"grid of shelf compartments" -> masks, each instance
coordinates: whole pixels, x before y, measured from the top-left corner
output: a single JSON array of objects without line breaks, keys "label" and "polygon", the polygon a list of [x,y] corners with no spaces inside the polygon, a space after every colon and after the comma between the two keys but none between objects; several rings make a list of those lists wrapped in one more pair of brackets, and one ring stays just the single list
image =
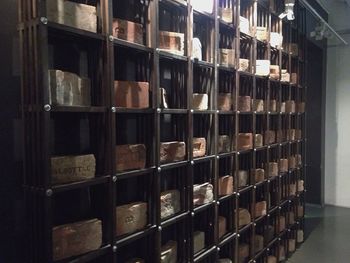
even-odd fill
[{"label": "grid of shelf compartments", "polygon": [[204,0],[68,0],[19,0],[19,28],[22,62],[22,115],[24,123],[24,186],[27,208],[28,237],[27,258],[32,262],[279,262],[289,257],[303,240],[304,195],[306,136],[305,130],[306,112],[305,10],[297,3],[295,8],[296,20],[290,22],[277,18],[284,8],[283,1]]}]

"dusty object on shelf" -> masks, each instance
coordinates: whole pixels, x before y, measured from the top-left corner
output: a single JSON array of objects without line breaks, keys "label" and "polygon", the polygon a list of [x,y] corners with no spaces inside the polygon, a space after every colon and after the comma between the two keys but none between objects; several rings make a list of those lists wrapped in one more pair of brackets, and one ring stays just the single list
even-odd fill
[{"label": "dusty object on shelf", "polygon": [[297,209],[297,214],[298,218],[300,218],[304,216],[304,207],[301,205],[299,205]]},{"label": "dusty object on shelf", "polygon": [[285,113],[286,111],[286,102],[281,102],[279,106],[280,110],[280,112]]},{"label": "dusty object on shelf", "polygon": [[256,60],[256,75],[261,76],[268,76],[270,73],[270,60]]},{"label": "dusty object on shelf", "polygon": [[228,67],[234,67],[235,65],[235,50],[233,49],[219,49],[219,56],[218,54],[219,63],[220,65]]},{"label": "dusty object on shelf", "polygon": [[276,162],[270,162],[269,165],[269,176],[272,177],[278,176],[279,171],[278,167],[278,163]]},{"label": "dusty object on shelf", "polygon": [[192,43],[192,58],[194,59],[198,59],[200,62],[202,59],[202,45],[199,39],[200,38],[193,38]]},{"label": "dusty object on shelf", "polygon": [[239,96],[238,99],[238,105],[237,110],[241,112],[250,112],[251,110],[251,106],[252,100],[250,96]]},{"label": "dusty object on shelf", "polygon": [[161,247],[161,263],[177,263],[177,242],[172,240],[171,240]]},{"label": "dusty object on shelf", "polygon": [[290,73],[288,73],[286,69],[282,69],[281,74],[281,81],[284,82],[290,82]]},{"label": "dusty object on shelf", "polygon": [[297,109],[299,113],[304,113],[305,111],[305,102],[300,102],[299,104],[298,102]]},{"label": "dusty object on shelf", "polygon": [[297,188],[298,192],[304,191],[304,180],[298,180],[298,190]]},{"label": "dusty object on shelf", "polygon": [[296,167],[296,160],[295,156],[291,156],[288,158],[289,168],[290,169],[295,169]]},{"label": "dusty object on shelf", "polygon": [[116,148],[116,169],[119,173],[120,172],[128,170],[144,169],[146,165],[146,146],[142,144],[138,144],[134,145],[126,144],[128,145],[117,145]]},{"label": "dusty object on shelf", "polygon": [[268,32],[266,27],[258,27],[260,26],[256,27],[256,36],[257,40],[265,42],[268,40]]},{"label": "dusty object on shelf", "polygon": [[274,48],[281,48],[283,43],[283,37],[280,33],[274,32],[270,32],[270,45]]},{"label": "dusty object on shelf", "polygon": [[285,230],[286,226],[286,218],[284,216],[280,216],[279,219],[279,232],[281,232]]},{"label": "dusty object on shelf", "polygon": [[295,251],[296,249],[296,240],[294,239],[289,239],[288,242],[288,251],[291,253]]},{"label": "dusty object on shelf", "polygon": [[248,19],[244,17],[240,16],[239,22],[240,32],[244,33],[245,34],[249,35],[251,34],[250,27],[250,23]]},{"label": "dusty object on shelf", "polygon": [[296,138],[296,130],[294,129],[291,129],[287,130],[287,140],[290,141],[294,141]]},{"label": "dusty object on shelf", "polygon": [[208,95],[206,94],[202,94],[194,93],[193,96],[193,102],[192,108],[195,110],[207,110],[208,108]]},{"label": "dusty object on shelf", "polygon": [[268,256],[267,261],[267,263],[277,263],[277,258],[274,256]]},{"label": "dusty object on shelf", "polygon": [[227,232],[227,221],[225,217],[220,216],[218,217],[219,229],[219,238],[223,237]]},{"label": "dusty object on shelf", "polygon": [[168,99],[166,90],[164,88],[160,88],[159,91],[159,95],[160,107],[165,109],[169,108],[168,103]]},{"label": "dusty object on shelf", "polygon": [[89,155],[69,156],[59,156],[51,158],[51,168],[52,184],[61,184],[87,180],[91,179],[95,177],[96,167],[96,160],[94,155],[90,154]]},{"label": "dusty object on shelf", "polygon": [[229,8],[219,7],[218,11],[220,19],[221,19],[225,22],[229,24],[232,24],[233,22],[233,12],[232,8]]},{"label": "dusty object on shelf", "polygon": [[297,187],[296,183],[293,183],[289,185],[289,192],[290,196],[295,196],[297,191]]},{"label": "dusty object on shelf", "polygon": [[117,38],[131,42],[138,44],[143,45],[143,29],[142,24],[137,23],[130,21],[124,20],[117,18],[113,20],[113,36]]},{"label": "dusty object on shelf", "polygon": [[97,31],[97,11],[95,6],[88,5],[84,4],[76,3],[72,1],[62,0],[48,0],[47,3],[47,16],[48,20],[56,23],[63,24],[68,26],[77,28],[96,33]]},{"label": "dusty object on shelf", "polygon": [[254,101],[253,99],[253,111],[259,112],[263,112],[264,110],[264,100],[259,99],[255,99]]},{"label": "dusty object on shelf", "polygon": [[142,259],[138,258],[134,258],[129,260],[125,263],[144,263],[146,262]]},{"label": "dusty object on shelf", "polygon": [[229,195],[233,193],[233,187],[234,179],[232,176],[226,175],[228,176],[219,177],[218,180],[218,195],[221,196],[225,195]]},{"label": "dusty object on shelf", "polygon": [[197,184],[193,186],[193,205],[197,206],[199,205],[203,205],[212,202],[214,197],[213,194],[213,185],[208,183],[206,183],[199,185]]},{"label": "dusty object on shelf", "polygon": [[195,254],[199,252],[200,251],[205,248],[205,232],[199,231],[197,231],[193,233],[193,253]]},{"label": "dusty object on shelf", "polygon": [[255,179],[255,183],[263,182],[265,178],[265,170],[261,168],[256,168],[258,169],[253,170],[255,169],[252,170],[252,175]]},{"label": "dusty object on shelf", "polygon": [[279,248],[278,252],[279,254],[279,258],[280,262],[285,260],[286,258],[285,249],[283,245],[280,245]]},{"label": "dusty object on shelf", "polygon": [[265,130],[264,137],[264,143],[265,145],[272,144],[276,142],[276,134],[274,130],[267,130],[266,132]]},{"label": "dusty object on shelf", "polygon": [[242,208],[239,208],[239,228],[240,228],[251,223],[251,216],[250,212],[246,209]]},{"label": "dusty object on shelf", "polygon": [[172,142],[164,142],[160,144],[160,162],[163,163],[175,162],[184,160],[186,155],[186,146],[185,142],[174,141]]},{"label": "dusty object on shelf", "polygon": [[244,72],[249,70],[249,61],[248,59],[240,58],[239,61],[239,67],[238,71],[242,71]]},{"label": "dusty object on shelf", "polygon": [[74,106],[91,106],[91,83],[90,79],[86,78],[82,78],[75,74],[74,73],[66,72],[59,70],[49,70],[49,103],[53,105]]},{"label": "dusty object on shelf", "polygon": [[161,209],[161,219],[163,219],[171,216],[180,212],[180,192],[177,190],[171,190],[163,192],[162,192],[160,197]]},{"label": "dusty object on shelf", "polygon": [[288,48],[290,54],[296,56],[300,55],[299,54],[299,49],[298,44],[294,43],[289,43]]},{"label": "dusty object on shelf", "polygon": [[302,164],[302,155],[301,154],[297,154],[295,155],[296,159],[296,162],[298,166],[301,166]]},{"label": "dusty object on shelf", "polygon": [[302,230],[298,230],[297,233],[297,243],[302,243],[304,240],[304,231]]},{"label": "dusty object on shelf", "polygon": [[297,84],[298,82],[298,78],[297,75],[298,77],[297,73],[291,73],[291,84]]},{"label": "dusty object on shelf", "polygon": [[239,151],[248,150],[253,148],[253,134],[251,133],[239,133],[238,135],[237,146],[237,150]]},{"label": "dusty object on shelf", "polygon": [[210,14],[214,13],[213,12],[214,4],[214,0],[192,0],[191,2],[193,9],[198,11],[200,12],[204,12]]},{"label": "dusty object on shelf", "polygon": [[274,112],[278,111],[277,110],[277,100],[271,99],[269,105],[269,111]]},{"label": "dusty object on shelf", "polygon": [[274,226],[270,225],[268,225],[264,230],[264,243],[267,244],[274,238],[275,234],[275,230]]},{"label": "dusty object on shelf", "polygon": [[206,155],[206,139],[204,138],[193,138],[193,158],[195,158],[202,157]]},{"label": "dusty object on shelf", "polygon": [[218,96],[218,110],[225,111],[230,111],[232,106],[232,94],[230,93],[219,93]]},{"label": "dusty object on shelf", "polygon": [[291,211],[287,213],[287,216],[289,225],[291,225],[295,223],[295,216],[294,212]]},{"label": "dusty object on shelf", "polygon": [[91,251],[96,250],[101,247],[102,243],[102,222],[96,218],[89,220],[68,224],[57,226],[52,229],[52,246],[53,260],[55,261],[70,257],[79,255],[84,254]]},{"label": "dusty object on shelf", "polygon": [[259,217],[263,216],[267,214],[267,202],[265,201],[260,201],[262,202],[257,202],[255,205],[255,216],[256,218]]},{"label": "dusty object on shelf", "polygon": [[124,108],[149,108],[149,82],[120,81],[115,81],[114,85],[116,106]]},{"label": "dusty object on shelf", "polygon": [[264,237],[261,235],[255,235],[254,244],[255,251],[256,253],[260,251],[264,248]]},{"label": "dusty object on shelf", "polygon": [[279,171],[282,173],[284,173],[288,171],[288,159],[280,159],[279,162]]},{"label": "dusty object on shelf", "polygon": [[184,54],[184,41],[185,37],[183,33],[174,32],[160,31],[159,34],[159,48],[162,50],[173,53],[177,55],[179,55],[183,56]]},{"label": "dusty object on shelf", "polygon": [[260,147],[264,146],[263,145],[263,135],[261,134],[255,134],[255,148]]},{"label": "dusty object on shelf", "polygon": [[129,204],[124,205],[116,207],[116,232],[117,236],[119,236],[132,233],[142,229],[147,225],[147,217],[148,207],[147,203],[143,202],[136,202]]},{"label": "dusty object on shelf", "polygon": [[280,78],[280,69],[279,65],[270,65],[270,79],[277,80],[281,79]]},{"label": "dusty object on shelf", "polygon": [[237,178],[238,182],[238,186],[239,188],[242,187],[246,186],[248,183],[248,171],[242,170],[240,170],[239,169]]},{"label": "dusty object on shelf", "polygon": [[241,263],[246,261],[244,260],[249,257],[249,252],[250,248],[248,244],[240,244],[238,248],[238,255],[239,261],[237,262]]},{"label": "dusty object on shelf", "polygon": [[296,108],[295,101],[293,100],[289,100],[287,101],[286,102],[286,112],[289,113],[294,113],[296,112]]},{"label": "dusty object on shelf", "polygon": [[228,135],[219,135],[218,138],[218,153],[223,153],[230,152],[231,144],[230,139]]}]

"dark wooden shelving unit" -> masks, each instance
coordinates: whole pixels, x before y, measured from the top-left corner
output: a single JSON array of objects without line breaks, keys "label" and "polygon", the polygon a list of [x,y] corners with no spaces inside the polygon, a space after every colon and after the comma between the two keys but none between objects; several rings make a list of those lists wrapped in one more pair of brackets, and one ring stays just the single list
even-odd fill
[{"label": "dark wooden shelving unit", "polygon": [[[193,9],[191,1],[171,0],[71,0],[75,2],[97,6],[98,27],[95,33],[48,21],[46,9],[47,0],[19,0],[19,29],[22,63],[22,118],[24,122],[24,185],[27,213],[28,262],[86,262],[107,263],[126,262],[133,258],[142,258],[148,263],[161,262],[161,247],[170,240],[177,241],[178,262],[215,262],[226,257],[235,262],[267,262],[268,256],[276,256],[278,261],[284,261],[279,252],[284,249],[286,258],[293,254],[289,247],[289,239],[297,240],[298,231],[304,230],[304,189],[298,189],[298,180],[305,180],[305,156],[307,144],[306,123],[308,115],[304,112],[281,112],[280,103],[292,100],[306,103],[306,14],[305,9],[296,1],[294,22],[278,19],[285,5],[279,0],[262,1],[256,0],[214,0],[213,12],[209,14]],[[102,248],[86,254],[58,261],[53,261],[52,230],[53,226],[94,218],[102,220]],[[92,81],[92,107],[56,106],[49,103],[48,70],[57,68],[87,75]],[[61,185],[52,185],[50,159],[54,155],[82,154],[91,153],[96,156],[96,177],[91,180]],[[146,109],[129,109],[116,107],[114,80],[148,81],[150,89],[150,106]],[[116,237],[116,207],[136,201],[148,202],[147,227],[134,233]],[[146,168],[121,172],[116,170],[116,145],[143,143],[147,149]],[[137,44],[113,37],[113,18],[127,19],[143,25],[143,44]],[[255,75],[256,59],[263,59],[299,75],[297,84]],[[168,141],[182,141],[186,143],[186,157],[182,162],[162,163],[160,159],[160,143]],[[159,30],[184,33],[184,56],[159,49]],[[180,211],[168,218],[161,218],[160,193],[173,188],[180,191]],[[200,206],[193,206],[193,184],[209,183],[213,185],[213,202]],[[301,154],[301,164],[270,177],[269,163],[292,157]],[[257,27],[265,26],[268,32],[284,33],[283,48],[272,47],[268,41],[261,41],[256,38]],[[240,112],[238,108],[239,96],[250,96],[252,100],[264,100],[265,106],[263,111]],[[219,177],[234,176],[234,190],[232,194],[220,196],[218,192]],[[256,134],[262,134],[271,130],[282,135],[280,139],[257,147],[254,140]],[[219,48],[235,49],[235,65],[225,66],[219,64]],[[206,137],[206,153],[204,157],[194,158],[192,140],[197,137]],[[193,93],[208,94],[208,110],[193,110]],[[253,133],[252,149],[236,149],[239,133]],[[218,110],[218,98],[220,93],[230,93],[234,105],[229,111]],[[193,254],[194,233],[199,230],[205,232],[205,248]],[[202,44],[203,61],[192,58],[192,38],[199,38]],[[239,227],[239,208],[249,209],[252,218],[249,224]],[[255,238],[271,228],[273,233],[260,250],[256,249]],[[218,137],[226,134],[232,143],[228,152],[218,150]],[[232,7],[233,23],[222,20],[219,15],[220,7]],[[240,15],[250,21],[251,34],[240,32]],[[241,169],[249,173],[247,185],[239,187],[238,173]],[[255,204],[266,200],[266,215],[256,216]],[[227,231],[223,236],[219,236],[219,215],[227,219]],[[265,170],[265,178],[257,183],[251,171],[259,168]],[[239,252],[242,244],[249,244],[249,254],[244,261],[240,261]],[[167,91],[169,108],[162,107],[159,87]],[[238,70],[240,57],[249,59],[249,70],[244,72]],[[289,129],[301,130],[301,138],[289,138]],[[296,43],[300,54],[292,54],[288,43]],[[277,102],[277,110],[269,109],[272,100]],[[285,227],[281,229],[281,217],[285,218]],[[291,186],[296,185],[296,191],[291,191]]]}]

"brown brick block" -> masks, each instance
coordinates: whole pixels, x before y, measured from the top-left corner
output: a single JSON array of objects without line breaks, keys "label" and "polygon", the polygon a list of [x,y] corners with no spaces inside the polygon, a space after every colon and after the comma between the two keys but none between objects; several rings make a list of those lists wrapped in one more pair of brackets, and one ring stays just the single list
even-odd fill
[{"label": "brown brick block", "polygon": [[119,236],[132,233],[142,229],[147,225],[147,214],[148,210],[147,203],[141,202],[140,202],[119,206],[116,209],[116,232],[117,236]]},{"label": "brown brick block", "polygon": [[208,95],[206,94],[202,94],[194,93],[193,96],[193,107],[191,107],[195,110],[207,110],[208,108]]},{"label": "brown brick block", "polygon": [[276,162],[270,162],[269,165],[269,176],[271,177],[278,176],[279,171],[278,167],[278,163]]},{"label": "brown brick block", "polygon": [[184,41],[185,37],[183,33],[174,32],[160,31],[159,34],[159,48],[172,53],[179,55],[184,55],[184,46],[185,48]]},{"label": "brown brick block", "polygon": [[261,134],[255,134],[255,145],[256,149],[258,147],[262,147],[263,145],[263,135]]},{"label": "brown brick block", "polygon": [[253,148],[253,134],[251,133],[239,133],[238,136],[237,144],[238,144],[237,150],[239,151],[244,150],[248,150]]},{"label": "brown brick block", "polygon": [[180,192],[177,190],[171,190],[163,192],[162,192],[160,197],[161,209],[161,219],[163,219],[171,216],[180,212]]},{"label": "brown brick block", "polygon": [[283,173],[288,171],[288,159],[280,159],[279,162],[279,171]]},{"label": "brown brick block", "polygon": [[230,152],[231,147],[231,143],[230,139],[228,135],[219,135],[218,138],[218,153],[223,153]]},{"label": "brown brick block", "polygon": [[172,142],[167,142],[161,143],[160,148],[160,159],[161,163],[166,163],[173,162],[182,161],[185,159],[186,155],[186,146],[185,142],[181,142],[176,141]]},{"label": "brown brick block", "polygon": [[225,111],[230,111],[232,108],[232,94],[230,93],[220,93],[218,96],[218,110]]},{"label": "brown brick block", "polygon": [[233,189],[234,179],[232,176],[226,175],[228,176],[219,177],[218,180],[218,195],[220,196],[229,195],[233,193]]},{"label": "brown brick block", "polygon": [[131,42],[138,44],[143,45],[143,28],[141,24],[130,21],[120,19],[116,18],[118,19],[113,19],[113,36],[117,38]]},{"label": "brown brick block", "polygon": [[146,149],[145,145],[141,144],[132,145],[128,144],[126,145],[117,145],[116,148],[116,170],[119,172],[129,170],[144,169],[146,164]]},{"label": "brown brick block", "polygon": [[193,138],[193,158],[195,158],[202,157],[206,155],[206,139],[204,138]]},{"label": "brown brick block", "polygon": [[242,227],[251,223],[251,217],[250,213],[247,209],[239,208],[239,227]]},{"label": "brown brick block", "polygon": [[196,206],[203,205],[212,202],[214,197],[213,194],[213,185],[212,185],[208,183],[203,183],[205,184],[198,185],[198,184],[193,186],[193,204]]},{"label": "brown brick block", "polygon": [[219,64],[223,66],[230,67],[234,67],[235,65],[235,50],[233,49],[219,49],[218,60],[219,58]]},{"label": "brown brick block", "polygon": [[115,101],[117,107],[128,108],[149,108],[149,83],[147,82],[120,81],[115,81],[114,87],[115,89]]},{"label": "brown brick block", "polygon": [[255,183],[258,183],[264,181],[265,177],[265,170],[261,168],[257,168],[259,169],[252,170],[252,175],[255,179]]},{"label": "brown brick block", "polygon": [[238,105],[237,110],[243,112],[250,112],[251,110],[251,105],[252,101],[250,96],[239,96],[238,99]]},{"label": "brown brick block", "polygon": [[265,201],[260,201],[262,202],[257,202],[255,205],[255,216],[256,218],[259,217],[263,216],[267,214],[267,202]]}]

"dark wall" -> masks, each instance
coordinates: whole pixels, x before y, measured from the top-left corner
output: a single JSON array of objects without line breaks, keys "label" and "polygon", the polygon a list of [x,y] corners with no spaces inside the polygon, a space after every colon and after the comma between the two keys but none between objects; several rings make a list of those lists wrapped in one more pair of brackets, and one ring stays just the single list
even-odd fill
[{"label": "dark wall", "polygon": [[0,37],[1,42],[0,57],[0,78],[1,82],[0,87],[1,91],[0,96],[0,149],[1,170],[0,175],[1,179],[0,184],[0,263],[24,262],[18,258],[24,253],[20,253],[22,245],[17,240],[23,239],[22,228],[23,224],[22,220],[23,216],[23,202],[21,188],[22,181],[21,176],[21,151],[21,135],[19,117],[20,92],[19,63],[19,54],[17,26],[17,1],[11,0],[2,0],[0,10],[0,22],[1,26]]}]

